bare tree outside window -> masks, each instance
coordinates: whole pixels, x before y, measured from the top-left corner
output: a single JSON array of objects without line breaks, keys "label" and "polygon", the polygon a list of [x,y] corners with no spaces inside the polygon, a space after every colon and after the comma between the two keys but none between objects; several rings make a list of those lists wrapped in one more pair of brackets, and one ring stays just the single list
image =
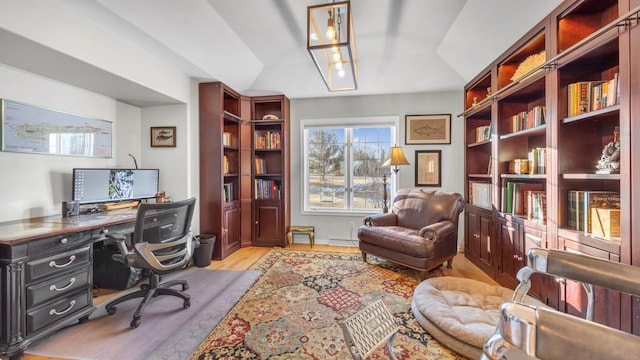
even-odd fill
[{"label": "bare tree outside window", "polygon": [[307,174],[306,193],[309,209],[341,209],[345,210],[372,209],[382,209],[382,177],[383,173],[382,165],[388,155],[388,150],[392,143],[392,126],[354,128],[348,127],[328,127],[309,128],[305,130],[306,134]]}]

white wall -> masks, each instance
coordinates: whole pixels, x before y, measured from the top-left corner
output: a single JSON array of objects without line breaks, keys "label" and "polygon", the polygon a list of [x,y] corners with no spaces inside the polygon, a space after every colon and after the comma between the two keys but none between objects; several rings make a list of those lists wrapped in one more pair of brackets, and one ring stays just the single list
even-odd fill
[{"label": "white wall", "polygon": [[136,147],[139,141],[140,110],[137,108],[91,92],[10,68],[0,64],[0,98],[12,100],[76,114],[107,120],[113,122],[113,158],[94,158],[23,153],[0,152],[0,168],[2,172],[0,179],[0,196],[2,203],[0,210],[0,221],[5,221],[60,213],[61,201],[71,200],[71,168],[76,167],[115,167],[120,166],[131,167],[127,153],[140,154]]},{"label": "white wall", "polygon": [[[25,0],[7,2],[0,13],[0,33],[17,43],[6,44],[14,52],[0,54],[1,59],[6,54],[6,63],[0,62],[0,98],[8,99],[106,120],[113,122],[113,158],[108,159],[0,152],[0,195],[4,201],[0,211],[0,221],[59,214],[62,201],[71,199],[71,169],[75,167],[134,167],[133,160],[128,154],[135,156],[140,167],[159,168],[161,174],[160,187],[176,200],[196,195],[192,193],[194,178],[198,177],[197,158],[193,159],[193,139],[197,139],[197,127],[193,128],[193,123],[197,124],[197,91],[193,102],[193,81],[179,69],[173,67],[163,59],[156,58],[110,30],[88,20],[80,13],[67,7],[64,2],[51,1]],[[93,88],[110,94],[109,85],[123,92],[123,96],[136,97],[130,92],[145,91],[140,98],[146,99],[147,93],[160,95],[152,98],[166,100],[178,105],[156,106],[141,108],[86,89]],[[176,126],[178,133],[177,148],[150,148],[149,139],[150,125]],[[60,61],[66,57],[71,61],[67,68],[56,62],[52,67],[50,60]],[[194,231],[198,230],[198,221],[194,218]],[[82,88],[68,84],[79,84]],[[5,64],[12,64],[20,70]]]},{"label": "white wall", "polygon": [[[303,166],[300,121],[308,119],[348,118],[374,116],[396,116],[400,117],[399,141],[411,166],[399,166],[398,181],[398,188],[414,187],[415,150],[442,150],[442,186],[438,188],[429,187],[425,189],[438,189],[463,193],[464,186],[463,145],[463,130],[462,123],[456,116],[462,112],[463,93],[461,91],[444,93],[420,93],[388,95],[306,99],[291,100],[291,119],[290,136],[291,160],[290,166],[291,176],[291,225],[314,225],[316,229],[316,242],[336,245],[357,246],[357,227],[362,224],[363,215],[310,215],[302,213],[303,203],[301,196],[302,192],[302,177],[295,174],[301,174]],[[405,145],[405,115],[418,115],[421,114],[452,114],[451,145]],[[464,225],[463,216],[460,216],[459,231],[459,245],[461,248]],[[349,222],[354,222],[356,229],[352,231]],[[301,242],[308,241],[302,237]]]}]

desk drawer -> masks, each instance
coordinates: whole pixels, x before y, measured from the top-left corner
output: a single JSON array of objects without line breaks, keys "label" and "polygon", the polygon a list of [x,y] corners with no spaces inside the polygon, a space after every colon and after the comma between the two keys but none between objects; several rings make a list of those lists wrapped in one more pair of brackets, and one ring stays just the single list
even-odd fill
[{"label": "desk drawer", "polygon": [[56,301],[44,306],[27,312],[27,336],[28,336],[50,324],[61,320],[70,316],[88,306],[92,306],[92,289],[90,288],[77,293],[62,297]]},{"label": "desk drawer", "polygon": [[26,269],[26,282],[28,284],[38,279],[48,276],[54,276],[70,270],[90,263],[91,250],[91,246],[89,245],[84,247],[79,248],[63,253],[40,259],[27,262]]},{"label": "desk drawer", "polygon": [[28,244],[27,253],[28,256],[36,256],[47,253],[64,251],[71,248],[76,247],[85,243],[89,243],[91,238],[91,231],[88,230],[78,232],[65,234],[37,240],[30,241]]},{"label": "desk drawer", "polygon": [[27,309],[31,308],[59,296],[63,296],[69,293],[75,292],[82,288],[91,288],[90,269],[88,265],[79,270],[38,284],[27,287]]}]

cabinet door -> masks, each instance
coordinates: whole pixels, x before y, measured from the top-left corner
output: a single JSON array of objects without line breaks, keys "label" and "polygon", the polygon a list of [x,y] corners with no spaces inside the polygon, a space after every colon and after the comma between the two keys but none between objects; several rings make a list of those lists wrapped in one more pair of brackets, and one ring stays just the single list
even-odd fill
[{"label": "cabinet door", "polygon": [[[594,321],[619,329],[621,328],[621,297],[619,292],[612,291],[601,287],[594,286],[595,300],[595,304]],[[581,283],[573,281],[566,280],[561,298],[561,305],[564,311],[570,314],[584,318],[586,314],[587,302],[587,298]],[[616,257],[612,257],[610,253],[561,237],[559,239],[565,251],[580,253],[615,261]]]},{"label": "cabinet door", "polygon": [[516,276],[517,271],[521,268],[524,263],[524,258],[521,231],[520,225],[510,221],[500,221],[499,235],[500,247],[500,252],[498,268],[497,281],[501,284],[505,286],[514,288],[518,283]]},{"label": "cabinet door", "polygon": [[236,250],[240,247],[240,229],[239,225],[240,217],[239,208],[236,206],[225,207],[223,214],[223,242],[222,246],[224,246],[223,251],[226,255]]},{"label": "cabinet door", "polygon": [[254,218],[255,220],[255,229],[254,244],[259,246],[266,245],[275,245],[284,246],[284,238],[281,227],[281,210],[278,202],[265,202],[256,205]]},{"label": "cabinet door", "polygon": [[465,213],[465,253],[466,257],[473,261],[473,262],[477,262],[479,245],[479,232],[478,225],[479,227],[478,213],[470,210],[466,210]]},{"label": "cabinet door", "polygon": [[479,241],[478,266],[484,271],[493,276],[494,272],[492,254],[493,249],[492,244],[492,216],[489,214],[485,214],[481,213],[479,219]]}]

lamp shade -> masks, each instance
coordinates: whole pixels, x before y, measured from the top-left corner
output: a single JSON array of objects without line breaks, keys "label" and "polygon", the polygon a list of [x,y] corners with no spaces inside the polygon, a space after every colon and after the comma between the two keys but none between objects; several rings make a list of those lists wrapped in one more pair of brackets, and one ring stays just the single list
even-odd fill
[{"label": "lamp shade", "polygon": [[329,91],[357,90],[357,67],[355,43],[351,13],[350,1],[343,1],[311,6],[308,7],[307,26],[307,48],[323,80]]},{"label": "lamp shade", "polygon": [[410,164],[404,155],[402,147],[398,146],[394,146],[390,148],[390,156],[389,161],[390,159],[389,165],[393,166],[402,165],[408,165]]}]

